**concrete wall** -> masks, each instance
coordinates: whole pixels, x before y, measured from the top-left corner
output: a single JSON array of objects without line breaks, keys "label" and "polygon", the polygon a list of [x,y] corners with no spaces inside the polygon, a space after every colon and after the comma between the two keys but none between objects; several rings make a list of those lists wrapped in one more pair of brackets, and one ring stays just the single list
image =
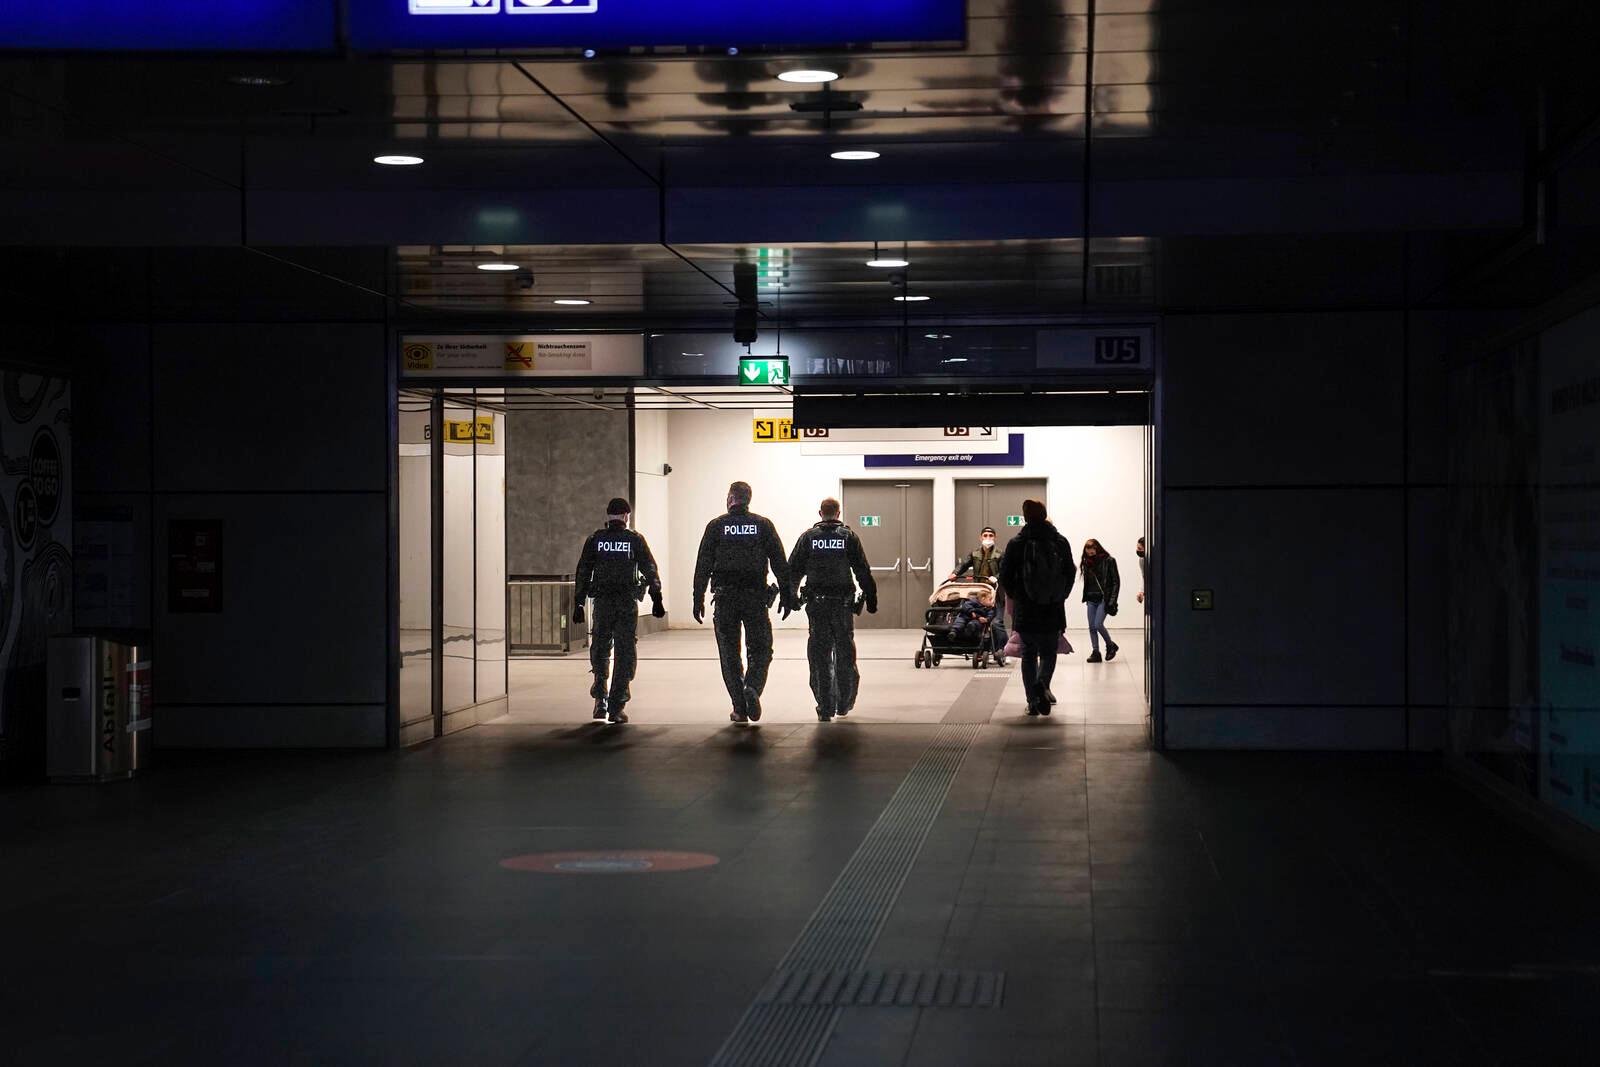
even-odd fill
[{"label": "concrete wall", "polygon": [[507,505],[509,571],[513,574],[570,574],[574,570],[584,538],[604,523],[606,503],[614,496],[628,496],[628,413],[587,410],[575,411],[514,411],[508,416]]},{"label": "concrete wall", "polygon": [[[1167,744],[1175,748],[1437,749],[1442,744],[1442,555],[1436,550],[1442,512],[1442,407],[1435,402],[1443,343],[1435,322],[1409,323],[1401,312],[1171,316],[1164,321],[1163,425],[1164,521],[1159,550],[1165,603],[1164,658]],[[1197,589],[1214,590],[1215,610],[1191,611],[1190,594]]]},{"label": "concrete wall", "polygon": [[[1098,537],[1118,555],[1130,606],[1139,581],[1134,545],[1142,530],[1143,430],[1138,427],[1028,428],[1025,432],[1025,466],[1011,468],[865,469],[861,456],[805,456],[797,443],[754,443],[751,431],[752,412],[671,412],[668,456],[674,471],[667,481],[671,535],[669,552],[655,551],[670,562],[667,598],[670,618],[689,626],[695,554],[706,523],[723,509],[727,485],[738,478],[751,482],[754,492],[753,510],[772,518],[787,548],[816,519],[819,500],[840,493],[842,480],[928,478],[934,481],[934,558],[936,571],[941,578],[958,554],[974,547],[976,531],[954,530],[954,482],[976,476],[1048,478],[1051,513],[1064,533],[1077,544],[1087,537]],[[1124,627],[1142,627],[1142,615],[1129,609],[1112,621]],[[798,614],[778,627],[805,628],[805,618]],[[1072,611],[1068,623],[1082,629],[1081,612]]]},{"label": "concrete wall", "polygon": [[[136,625],[152,632],[158,699],[157,746],[382,746],[387,736],[389,606],[387,349],[382,323],[160,324],[75,329],[71,356],[79,394],[77,499],[83,508],[128,514],[135,530],[135,556],[149,562],[129,575]],[[218,614],[175,614],[167,611],[167,523],[182,519],[216,519],[224,523],[223,610]]]}]

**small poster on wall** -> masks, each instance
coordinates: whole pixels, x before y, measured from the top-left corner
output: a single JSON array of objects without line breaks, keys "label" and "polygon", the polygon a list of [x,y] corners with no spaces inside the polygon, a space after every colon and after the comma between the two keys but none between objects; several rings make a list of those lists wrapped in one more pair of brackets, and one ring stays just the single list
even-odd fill
[{"label": "small poster on wall", "polygon": [[172,613],[220,613],[223,607],[223,523],[219,520],[171,520],[168,531],[168,611]]}]

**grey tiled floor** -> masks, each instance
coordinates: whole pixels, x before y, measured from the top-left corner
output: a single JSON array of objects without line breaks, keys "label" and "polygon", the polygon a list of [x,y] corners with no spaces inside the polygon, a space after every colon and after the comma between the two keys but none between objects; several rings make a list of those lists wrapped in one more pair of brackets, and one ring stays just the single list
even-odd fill
[{"label": "grey tiled floor", "polygon": [[[94,788],[25,788],[0,792],[0,1062],[234,1063],[704,1064],[715,1053],[937,730],[937,719],[975,674],[964,668],[892,678],[888,656],[869,670],[870,692],[899,693],[873,716],[821,727],[804,704],[774,704],[772,721],[754,730],[638,692],[639,724],[615,731],[536,707],[542,679],[525,680],[511,717],[408,752],[174,758],[142,781]],[[1139,657],[1127,655],[1128,679],[1073,663],[1056,686],[1063,710],[1047,722],[1023,718],[1014,678],[971,748],[870,956],[872,966],[1005,971],[1005,1003],[997,1009],[847,1008],[822,1058],[824,1064],[1593,1064],[1599,942],[1596,883],[1495,818],[1427,759],[1151,754],[1127,702]],[[538,851],[628,848],[712,852],[721,862],[697,871],[622,876],[539,875],[501,869],[501,858]],[[650,661],[640,676],[667,677],[666,661]],[[906,685],[926,686],[919,711]]]}]

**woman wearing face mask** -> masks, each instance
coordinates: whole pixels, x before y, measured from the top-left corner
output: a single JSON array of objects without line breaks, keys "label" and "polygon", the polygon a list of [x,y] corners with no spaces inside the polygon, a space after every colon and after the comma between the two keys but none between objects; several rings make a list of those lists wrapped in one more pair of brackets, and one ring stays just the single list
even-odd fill
[{"label": "woman wearing face mask", "polygon": [[1113,660],[1120,648],[1111,638],[1105,626],[1106,617],[1117,615],[1120,587],[1120,577],[1115,559],[1106,552],[1098,540],[1090,538],[1085,544],[1080,563],[1080,571],[1083,576],[1083,598],[1086,608],[1092,651],[1086,662],[1097,663],[1102,662],[1100,643],[1102,636],[1106,647],[1104,661]]},{"label": "woman wearing face mask", "polygon": [[977,578],[985,579],[996,585],[995,614],[991,632],[995,640],[994,649],[994,661],[997,666],[1005,666],[1006,661],[1003,652],[1008,636],[1004,625],[1005,607],[1004,593],[997,585],[1004,553],[996,544],[996,532],[993,527],[985,526],[980,533],[980,547],[968,555],[949,576],[947,581],[954,581],[970,572]]}]

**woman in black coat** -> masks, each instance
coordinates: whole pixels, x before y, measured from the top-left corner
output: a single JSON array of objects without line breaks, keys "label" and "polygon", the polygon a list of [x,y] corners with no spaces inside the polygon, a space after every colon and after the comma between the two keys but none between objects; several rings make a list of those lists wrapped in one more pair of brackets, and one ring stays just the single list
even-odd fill
[{"label": "woman in black coat", "polygon": [[1083,576],[1083,600],[1086,605],[1092,652],[1086,663],[1102,663],[1100,644],[1102,636],[1106,646],[1104,660],[1113,660],[1120,648],[1111,638],[1105,626],[1106,617],[1117,614],[1120,589],[1120,577],[1115,559],[1106,552],[1098,540],[1091,538],[1085,544],[1080,563],[1080,571]]}]

